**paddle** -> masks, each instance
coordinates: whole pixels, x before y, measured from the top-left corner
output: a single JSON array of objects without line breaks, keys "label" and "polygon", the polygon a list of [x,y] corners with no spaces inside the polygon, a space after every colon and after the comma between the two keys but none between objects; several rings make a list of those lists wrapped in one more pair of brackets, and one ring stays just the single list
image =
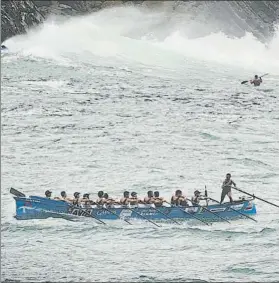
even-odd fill
[{"label": "paddle", "polygon": [[187,212],[179,207],[178,206],[174,206],[170,203],[166,201],[164,201],[173,207],[175,207],[187,214],[200,221],[209,226],[212,225],[203,220],[188,212]]},{"label": "paddle", "polygon": [[254,196],[254,193],[253,195],[238,188],[232,186],[232,188],[238,191],[246,194],[252,197],[260,200],[274,206],[279,208],[279,205],[272,203],[259,197]]},{"label": "paddle", "polygon": [[189,199],[185,198],[193,204],[194,205],[198,205],[196,206],[201,207],[210,213],[216,216],[226,222],[230,224],[231,224],[231,222],[217,214],[217,213],[211,211],[205,207],[200,205],[196,203],[194,203]]},{"label": "paddle", "polygon": [[27,196],[23,193],[11,187],[10,189],[10,193],[18,197],[25,197]]},{"label": "paddle", "polygon": [[[230,209],[238,213],[243,216],[252,220],[255,222],[256,222],[258,221],[253,218],[239,211],[234,209],[231,207],[230,208]],[[216,200],[209,197],[209,199],[221,205],[221,203]]]},{"label": "paddle", "polygon": [[104,203],[103,208],[112,214],[116,216],[120,219],[126,222],[131,225],[132,225],[132,223],[125,219],[120,217],[119,215],[110,210],[106,207],[105,208],[105,204]]},{"label": "paddle", "polygon": [[[241,84],[244,84],[248,82],[248,80],[244,80],[246,81],[242,81]],[[261,78],[269,74],[267,73],[261,76],[259,77]]]},{"label": "paddle", "polygon": [[179,225],[181,225],[181,223],[169,217],[169,216],[158,209],[154,207],[150,207],[152,208],[158,212],[159,213],[163,215],[168,219],[169,219],[173,222]]},{"label": "paddle", "polygon": [[131,211],[136,213],[136,214],[140,216],[144,219],[158,227],[162,227],[151,220],[139,213],[135,211],[136,210],[128,207],[125,207],[125,209],[127,209]]}]

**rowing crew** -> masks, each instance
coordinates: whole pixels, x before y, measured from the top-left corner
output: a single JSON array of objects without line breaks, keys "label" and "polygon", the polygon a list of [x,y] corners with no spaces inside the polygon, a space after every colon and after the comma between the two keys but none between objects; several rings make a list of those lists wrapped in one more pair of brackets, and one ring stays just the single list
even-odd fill
[{"label": "rowing crew", "polygon": [[[82,204],[89,205],[103,205],[105,204],[110,206],[114,204],[125,205],[150,204],[154,204],[157,208],[158,207],[162,206],[164,202],[168,202],[162,197],[160,197],[160,193],[157,191],[154,192],[149,190],[143,200],[138,197],[136,192],[129,193],[129,191],[125,191],[122,198],[119,201],[112,198],[106,193],[102,191],[98,191],[98,198],[95,202],[89,198],[90,194],[88,193],[83,194],[83,197],[81,197],[79,192],[74,192],[74,198],[68,197],[65,191],[62,191],[60,197],[54,197],[53,200],[58,200],[65,201],[74,205],[78,205]],[[181,190],[176,190],[175,194],[171,197],[171,204],[178,206],[189,206],[188,199],[183,195]],[[200,192],[196,190],[191,200],[192,204],[197,204],[203,199]],[[45,192],[45,196],[50,199],[51,199],[52,192],[48,190]]]},{"label": "rowing crew", "polygon": [[[158,191],[148,191],[146,195],[142,201],[138,196],[136,192],[131,193],[127,191],[124,192],[122,197],[119,201],[112,198],[106,193],[102,191],[98,191],[98,199],[95,201],[89,199],[90,193],[85,193],[81,198],[79,192],[74,192],[74,198],[68,197],[65,191],[62,191],[60,197],[54,197],[54,200],[60,200],[65,201],[71,203],[75,205],[84,204],[91,204],[101,205],[105,204],[109,205],[116,204],[124,205],[151,204],[160,207],[164,202],[168,203],[160,195]],[[221,199],[220,204],[224,201],[225,196],[229,197],[231,203],[233,202],[231,188],[236,186],[235,182],[231,179],[231,175],[232,174],[228,173],[222,185]],[[175,194],[171,199],[171,204],[178,206],[189,206],[188,200],[186,196],[182,194],[182,190],[176,190]],[[200,201],[208,198],[201,196],[201,191],[200,193],[197,189],[194,193],[194,195],[190,201],[194,205],[198,205]],[[51,198],[52,191],[47,190],[44,195],[48,198]]]}]

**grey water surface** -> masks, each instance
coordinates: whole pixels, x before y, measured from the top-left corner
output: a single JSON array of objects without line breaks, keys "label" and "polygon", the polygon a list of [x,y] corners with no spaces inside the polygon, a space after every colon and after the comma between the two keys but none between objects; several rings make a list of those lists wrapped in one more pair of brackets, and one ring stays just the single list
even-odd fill
[{"label": "grey water surface", "polygon": [[[100,225],[90,218],[81,218],[70,221],[58,219],[18,221],[13,218],[15,211],[14,201],[9,192],[10,187],[20,188],[25,194],[44,195],[45,189],[51,189],[58,196],[63,189],[70,195],[76,191],[91,193],[94,199],[98,190],[103,190],[116,197],[121,197],[124,190],[135,191],[143,197],[149,189],[160,191],[168,200],[176,189],[180,189],[190,198],[196,189],[203,191],[206,184],[210,196],[219,199],[221,182],[229,171],[239,188],[278,204],[279,172],[279,96],[279,76],[272,73],[264,79],[264,84],[258,88],[239,83],[255,74],[251,70],[210,61],[201,61],[161,49],[155,45],[147,48],[145,41],[138,42],[141,47],[136,48],[136,41],[122,38],[121,44],[111,37],[110,47],[119,50],[105,56],[100,54],[105,51],[101,47],[94,53],[87,49],[55,49],[54,43],[47,48],[37,47],[33,37],[27,53],[22,48],[1,58],[1,93],[2,127],[1,150],[2,169],[1,186],[1,280],[74,282],[151,281],[178,282],[192,281],[200,282],[209,281],[242,282],[246,281],[269,282],[279,280],[279,209],[256,200],[258,213],[256,217],[257,223],[246,219],[234,221],[230,224],[221,222],[209,227],[194,221],[178,225],[166,222],[159,228],[143,221],[134,221],[132,226],[120,221],[107,221],[107,225]],[[15,46],[21,46],[21,37],[10,42]],[[233,190],[234,199],[243,195]]]}]

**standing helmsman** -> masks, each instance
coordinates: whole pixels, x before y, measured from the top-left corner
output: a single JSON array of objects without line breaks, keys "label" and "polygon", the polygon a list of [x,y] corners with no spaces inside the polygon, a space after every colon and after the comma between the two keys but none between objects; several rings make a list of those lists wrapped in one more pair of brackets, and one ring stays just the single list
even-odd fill
[{"label": "standing helmsman", "polygon": [[226,195],[229,197],[231,204],[233,201],[232,197],[231,188],[232,186],[236,187],[236,185],[232,179],[231,180],[231,175],[229,172],[227,175],[226,173],[226,178],[223,182],[222,187],[221,202],[219,203],[222,203],[223,202]]}]

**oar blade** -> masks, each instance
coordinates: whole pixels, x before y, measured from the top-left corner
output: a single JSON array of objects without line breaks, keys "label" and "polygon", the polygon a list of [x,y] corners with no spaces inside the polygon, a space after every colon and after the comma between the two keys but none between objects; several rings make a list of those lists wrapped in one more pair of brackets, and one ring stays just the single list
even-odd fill
[{"label": "oar blade", "polygon": [[11,187],[10,189],[10,193],[18,197],[25,197],[27,196],[23,193]]},{"label": "oar blade", "polygon": [[242,80],[241,84],[245,84],[249,81],[247,80],[243,81]]}]

